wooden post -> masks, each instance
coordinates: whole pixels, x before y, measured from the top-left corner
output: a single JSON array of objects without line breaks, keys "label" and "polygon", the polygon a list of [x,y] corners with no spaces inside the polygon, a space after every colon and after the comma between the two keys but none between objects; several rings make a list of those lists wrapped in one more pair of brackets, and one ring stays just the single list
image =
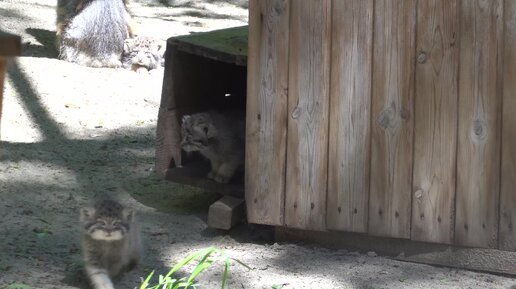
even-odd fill
[{"label": "wooden post", "polygon": [[289,1],[283,0],[250,0],[249,30],[247,106],[245,189],[246,193],[247,217],[249,222],[272,225],[282,225],[284,221],[284,211],[286,164],[287,110],[288,82],[289,16]]},{"label": "wooden post", "polygon": [[456,243],[460,245],[483,247],[496,247],[498,243],[498,214],[500,186],[500,152],[501,120],[503,35],[503,1],[461,0],[459,95],[459,115],[457,171],[456,222],[455,231]]},{"label": "wooden post", "polygon": [[332,5],[332,46],[329,131],[329,158],[327,216],[326,220],[328,229],[361,232],[367,232],[369,189],[370,141],[371,70],[372,66],[373,0],[353,0],[351,1],[334,1]]},{"label": "wooden post", "polygon": [[287,145],[287,168],[285,214],[285,222],[287,226],[307,229],[320,230],[326,230],[326,213],[328,141],[329,91],[330,76],[331,12],[331,0],[317,0],[315,1],[291,1],[290,25],[289,80]]},{"label": "wooden post", "polygon": [[500,207],[500,217],[499,248],[505,250],[516,251],[516,112],[516,32],[516,1],[505,1],[505,11],[504,15],[505,29],[504,64],[503,91],[502,150],[501,188]]},{"label": "wooden post", "polygon": [[427,0],[418,2],[416,58],[415,126],[414,161],[412,212],[412,225],[411,236],[412,240],[446,243],[453,243],[456,175],[456,166],[458,91],[457,85],[458,77],[458,18],[458,6],[457,0]]},{"label": "wooden post", "polygon": [[19,36],[6,33],[0,31],[0,127],[1,123],[3,104],[3,93],[7,61],[7,57],[12,56],[17,56],[21,54],[21,39]]},{"label": "wooden post", "polygon": [[414,118],[413,105],[415,60],[414,55],[415,35],[416,1],[401,1],[377,0],[374,7],[373,68],[372,123],[371,158],[371,181],[369,209],[369,235],[405,238],[410,238],[411,200],[413,149],[413,122]]}]

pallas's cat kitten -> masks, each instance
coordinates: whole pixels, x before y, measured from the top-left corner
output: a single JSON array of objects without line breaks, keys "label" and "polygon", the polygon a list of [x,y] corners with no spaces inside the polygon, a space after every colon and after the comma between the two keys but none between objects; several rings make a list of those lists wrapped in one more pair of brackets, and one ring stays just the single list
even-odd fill
[{"label": "pallas's cat kitten", "polygon": [[124,207],[115,201],[109,200],[98,201],[93,207],[88,207],[80,209],[80,219],[82,227],[82,251],[84,259],[86,272],[91,283],[95,289],[114,289],[111,279],[118,276],[125,271],[129,271],[137,265],[140,255],[140,240],[139,231],[135,222],[134,211]]},{"label": "pallas's cat kitten", "polygon": [[221,183],[227,183],[230,181],[237,169],[243,165],[244,161],[245,129],[245,118],[230,114],[223,114],[211,111],[189,115],[185,115],[182,120],[181,131],[182,136],[181,147],[187,152],[197,151],[211,161],[211,170],[207,177]]}]

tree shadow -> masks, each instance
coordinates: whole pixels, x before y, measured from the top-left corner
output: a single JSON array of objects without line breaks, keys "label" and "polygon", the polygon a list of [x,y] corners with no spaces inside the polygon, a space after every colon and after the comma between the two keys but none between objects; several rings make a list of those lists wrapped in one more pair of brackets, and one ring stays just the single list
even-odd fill
[{"label": "tree shadow", "polygon": [[22,56],[42,57],[49,58],[58,58],[58,52],[56,46],[56,36],[55,31],[51,31],[43,29],[33,28],[27,28],[26,32],[36,38],[36,40],[42,45],[37,45],[30,43],[25,43],[22,52]]}]

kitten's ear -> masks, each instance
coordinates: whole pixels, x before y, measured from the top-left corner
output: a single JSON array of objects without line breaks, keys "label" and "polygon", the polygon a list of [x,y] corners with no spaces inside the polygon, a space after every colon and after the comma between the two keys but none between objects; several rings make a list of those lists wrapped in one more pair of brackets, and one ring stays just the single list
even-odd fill
[{"label": "kitten's ear", "polygon": [[134,41],[134,39],[132,38],[128,38],[124,40],[123,50],[125,53],[129,53],[131,50],[131,46],[133,45]]},{"label": "kitten's ear", "polygon": [[93,219],[92,218],[95,213],[95,209],[91,207],[85,207],[80,209],[80,221],[82,222]]},{"label": "kitten's ear", "polygon": [[125,221],[130,222],[132,222],[135,214],[133,209],[128,208],[124,208],[122,212],[123,217]]}]

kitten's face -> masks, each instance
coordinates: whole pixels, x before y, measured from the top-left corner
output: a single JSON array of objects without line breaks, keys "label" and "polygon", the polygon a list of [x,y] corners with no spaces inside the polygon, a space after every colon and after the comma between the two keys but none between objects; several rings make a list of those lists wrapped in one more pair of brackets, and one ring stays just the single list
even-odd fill
[{"label": "kitten's face", "polygon": [[100,203],[99,203],[93,208],[85,208],[81,209],[81,219],[84,232],[89,235],[93,239],[103,241],[113,241],[122,240],[127,234],[132,217],[132,211],[123,209],[122,206],[117,203],[109,201],[105,201]]},{"label": "kitten's face", "polygon": [[163,54],[161,46],[158,42],[146,37],[140,37],[136,39],[126,39],[124,42],[124,58],[126,58],[125,62],[131,63],[133,71],[137,67],[144,67],[148,69],[152,69],[157,68],[159,64]]},{"label": "kitten's face", "polygon": [[208,114],[204,113],[198,113],[191,115],[187,115],[183,117],[181,128],[182,139],[181,144],[182,149],[188,152],[201,150],[209,146],[209,140],[215,137],[216,133],[215,129],[210,118]]}]

